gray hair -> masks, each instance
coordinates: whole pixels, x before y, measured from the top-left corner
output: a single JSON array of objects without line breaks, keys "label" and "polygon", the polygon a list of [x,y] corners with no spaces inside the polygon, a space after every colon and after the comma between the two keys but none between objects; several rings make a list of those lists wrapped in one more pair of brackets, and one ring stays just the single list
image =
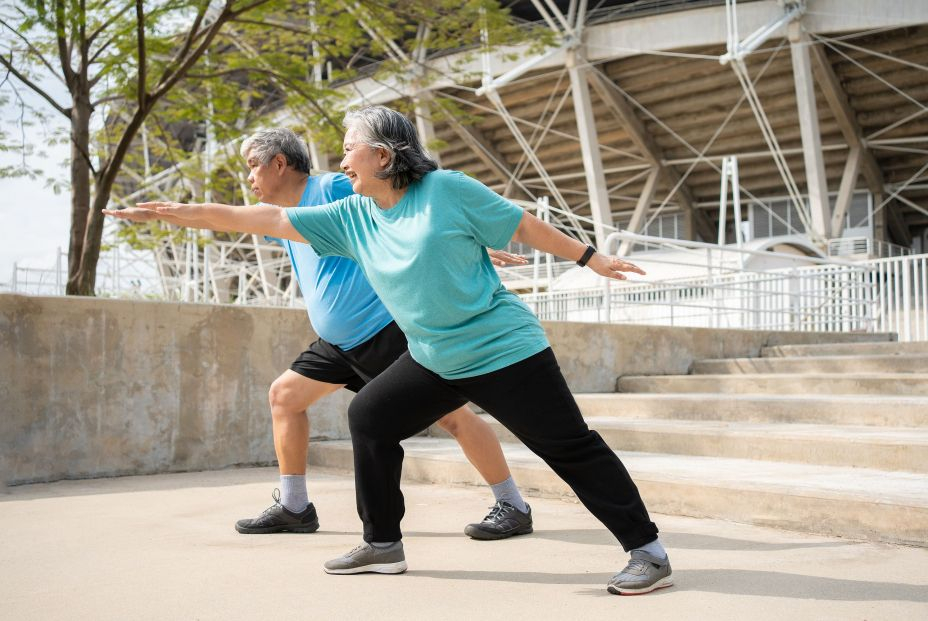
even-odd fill
[{"label": "gray hair", "polygon": [[241,146],[240,153],[244,158],[254,157],[263,165],[267,165],[276,154],[281,154],[285,157],[287,164],[293,167],[298,172],[310,174],[310,158],[306,144],[296,133],[286,128],[275,128],[258,131],[245,139]]},{"label": "gray hair", "polygon": [[438,168],[437,162],[430,156],[421,143],[414,125],[404,116],[394,110],[381,106],[370,106],[347,112],[343,122],[345,128],[358,130],[363,143],[374,148],[383,148],[390,154],[390,162],[384,170],[375,175],[381,179],[391,179],[393,189],[402,189],[421,179],[428,173]]}]

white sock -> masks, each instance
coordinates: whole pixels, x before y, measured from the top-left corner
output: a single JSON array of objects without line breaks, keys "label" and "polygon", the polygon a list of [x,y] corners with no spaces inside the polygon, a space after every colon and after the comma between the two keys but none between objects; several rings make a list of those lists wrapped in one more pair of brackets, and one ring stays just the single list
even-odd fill
[{"label": "white sock", "polygon": [[300,513],[305,510],[309,503],[305,475],[281,475],[280,480],[281,498],[280,502],[285,508],[294,513]]},{"label": "white sock", "polygon": [[396,544],[398,542],[371,542],[371,546],[375,548],[380,549],[388,548]]},{"label": "white sock", "polygon": [[642,550],[655,557],[661,559],[667,558],[667,553],[659,539],[655,539],[654,541],[639,547],[635,550]]},{"label": "white sock", "polygon": [[511,475],[509,478],[495,485],[490,485],[497,502],[502,501],[507,502],[512,505],[521,512],[526,513],[528,509]]}]

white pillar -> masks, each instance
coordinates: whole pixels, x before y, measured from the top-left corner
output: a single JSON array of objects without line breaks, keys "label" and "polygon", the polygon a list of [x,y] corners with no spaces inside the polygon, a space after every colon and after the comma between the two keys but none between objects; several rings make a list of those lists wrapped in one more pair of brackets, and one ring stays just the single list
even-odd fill
[{"label": "white pillar", "polygon": [[808,47],[812,41],[802,29],[801,21],[794,21],[789,24],[789,35],[799,120],[802,140],[807,185],[813,233],[823,238],[829,237],[831,230],[830,206],[828,199],[827,184],[815,96],[810,56]]},{"label": "white pillar", "polygon": [[435,143],[436,136],[432,119],[432,114],[431,95],[427,91],[423,91],[413,98],[416,126],[419,137],[423,145],[432,157],[440,164],[440,157],[437,149],[430,146]]},{"label": "white pillar", "polygon": [[603,225],[613,226],[610,203],[599,146],[596,126],[592,106],[587,75],[589,69],[583,66],[586,62],[579,48],[574,48],[567,52],[567,65],[571,79],[572,96],[580,139],[582,158],[589,194],[596,243],[597,247],[603,247],[607,233]]}]

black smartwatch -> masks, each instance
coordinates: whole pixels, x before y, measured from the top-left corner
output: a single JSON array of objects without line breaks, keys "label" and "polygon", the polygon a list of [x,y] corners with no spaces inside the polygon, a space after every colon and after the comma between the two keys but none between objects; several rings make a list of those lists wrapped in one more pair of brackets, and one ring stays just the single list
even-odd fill
[{"label": "black smartwatch", "polygon": [[577,261],[577,265],[582,267],[586,265],[596,251],[592,245],[588,245],[585,251],[579,260]]}]

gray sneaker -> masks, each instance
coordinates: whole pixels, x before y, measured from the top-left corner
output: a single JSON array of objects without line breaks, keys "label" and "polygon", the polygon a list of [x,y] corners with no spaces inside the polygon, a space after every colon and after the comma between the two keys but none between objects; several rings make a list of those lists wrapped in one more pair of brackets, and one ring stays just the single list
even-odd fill
[{"label": "gray sneaker", "polygon": [[636,595],[648,593],[657,589],[668,587],[673,584],[671,567],[668,558],[660,559],[641,550],[633,550],[628,564],[621,572],[612,577],[607,586],[607,590],[611,593],[621,595]]},{"label": "gray sneaker", "polygon": [[319,529],[319,521],[313,504],[309,503],[302,512],[296,513],[289,510],[280,503],[280,491],[276,489],[271,493],[275,503],[256,518],[236,521],[235,528],[241,534],[262,534],[283,532],[306,533],[313,533]]},{"label": "gray sneaker", "polygon": [[397,574],[405,572],[407,568],[402,542],[398,541],[386,548],[376,548],[369,544],[364,542],[346,554],[338,558],[328,561],[324,565],[324,572],[332,574],[380,573],[389,574]]}]

